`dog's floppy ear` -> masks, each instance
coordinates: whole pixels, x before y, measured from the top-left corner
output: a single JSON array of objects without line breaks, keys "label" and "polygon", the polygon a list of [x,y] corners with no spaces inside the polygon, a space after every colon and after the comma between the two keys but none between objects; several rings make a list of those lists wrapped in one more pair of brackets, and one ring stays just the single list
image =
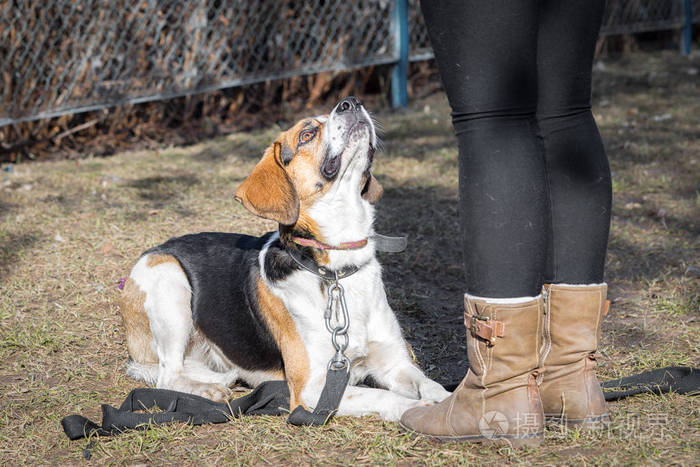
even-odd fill
[{"label": "dog's floppy ear", "polygon": [[299,214],[299,200],[295,189],[282,167],[281,158],[282,144],[276,141],[272,146],[267,149],[263,157],[250,174],[242,183],[236,192],[235,199],[241,203],[255,215],[276,221],[284,225],[292,225],[297,221]]},{"label": "dog's floppy ear", "polygon": [[371,172],[368,172],[367,180],[362,190],[361,194],[362,198],[368,201],[372,204],[379,200],[383,193],[383,188]]}]

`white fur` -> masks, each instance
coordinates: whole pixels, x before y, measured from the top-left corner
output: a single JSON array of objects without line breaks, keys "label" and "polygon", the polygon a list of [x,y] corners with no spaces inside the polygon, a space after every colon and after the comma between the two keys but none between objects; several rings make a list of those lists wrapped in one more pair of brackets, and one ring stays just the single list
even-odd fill
[{"label": "white fur", "polygon": [[[361,266],[358,272],[342,280],[350,316],[349,343],[346,354],[352,362],[350,382],[339,408],[339,414],[356,416],[376,414],[386,420],[398,420],[404,411],[412,406],[432,404],[450,395],[442,386],[426,377],[412,362],[395,315],[388,304],[373,241],[374,207],[360,196],[363,173],[368,165],[368,147],[377,143],[373,123],[363,108],[368,123],[358,131],[351,131],[331,112],[324,133],[324,144],[331,153],[342,154],[341,166],[337,177],[328,191],[309,211],[309,215],[318,225],[325,242],[333,244],[370,238],[368,244],[361,249],[329,251],[329,269],[336,270],[350,264]],[[232,363],[208,340],[200,339],[200,345],[186,352],[188,344],[194,335],[190,306],[190,286],[182,270],[172,263],[163,263],[154,267],[147,267],[145,256],[134,267],[130,276],[147,296],[145,305],[154,339],[154,350],[159,359],[159,366],[130,363],[129,374],[160,387],[193,393],[216,399],[225,399],[229,393],[227,388],[237,377],[255,386],[270,377],[261,372],[246,372]],[[264,267],[268,243],[258,256],[261,274],[273,293],[282,300],[293,319],[307,350],[310,367],[310,377],[302,393],[303,402],[311,409],[316,405],[323,387],[328,363],[335,352],[323,320],[326,298],[317,285],[319,279],[306,270],[297,271],[284,280],[274,283],[268,282]],[[385,389],[359,387],[355,385],[369,375]],[[269,242],[277,240],[276,234]]]},{"label": "white fur", "polygon": [[[325,130],[323,136],[323,142],[331,157],[343,153],[347,153],[348,149],[357,149],[357,146],[353,148],[351,146],[357,142],[351,140],[360,133],[350,134],[353,125],[357,120],[353,121],[349,121],[345,118],[338,118],[337,107],[330,113],[328,118],[325,122]],[[367,143],[376,148],[377,144],[377,139],[374,122],[369,114],[363,106],[359,119],[364,120],[368,127],[368,131],[363,132],[358,138],[365,139],[364,144],[359,145],[367,149]]]}]

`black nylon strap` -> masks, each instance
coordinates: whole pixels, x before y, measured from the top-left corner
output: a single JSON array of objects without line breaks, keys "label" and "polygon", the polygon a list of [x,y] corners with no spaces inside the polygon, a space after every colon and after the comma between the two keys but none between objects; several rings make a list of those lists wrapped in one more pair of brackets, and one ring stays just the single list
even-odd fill
[{"label": "black nylon strap", "polygon": [[304,257],[297,251],[288,247],[286,250],[288,254],[298,265],[315,275],[329,282],[345,278],[355,273],[359,270],[359,267],[355,265],[349,265],[336,271],[332,271],[318,265],[314,260]]},{"label": "black nylon strap", "polygon": [[698,395],[700,391],[700,369],[691,367],[667,367],[613,380],[601,382],[606,401],[614,401],[638,394],[647,393],[660,394],[672,392],[680,394]]},{"label": "black nylon strap", "polygon": [[[170,423],[176,421],[198,425],[208,423],[222,423],[243,415],[282,415],[289,405],[289,393],[286,381],[269,381],[261,384],[248,395],[232,400],[227,404],[215,402],[195,395],[162,389],[140,388],[131,391],[119,409],[106,404],[102,405],[103,422],[101,426],[80,415],[67,416],[60,422],[66,434],[71,440],[83,438],[95,433],[104,436],[116,435],[127,429],[147,429],[156,424]],[[156,407],[161,408],[164,412],[148,413],[135,412],[139,410],[152,409]]]},{"label": "black nylon strap", "polygon": [[[67,436],[72,440],[87,437],[94,433],[103,436],[116,435],[128,429],[149,429],[155,424],[181,422],[197,425],[209,423],[222,423],[243,415],[282,415],[289,406],[289,393],[286,381],[268,381],[261,384],[249,394],[231,401],[227,404],[215,402],[196,395],[162,389],[140,388],[132,390],[118,409],[107,404],[102,405],[102,426],[80,415],[70,415],[61,420],[61,424]],[[335,414],[345,391],[349,378],[349,373],[346,369],[338,370],[329,369],[326,378],[326,382],[315,410],[310,412],[299,406],[289,415],[288,422],[294,425],[304,425],[321,426],[328,422]],[[156,408],[163,408],[163,412],[150,413],[136,412]]]},{"label": "black nylon strap", "polygon": [[316,426],[321,426],[327,423],[334,416],[338,409],[349,380],[349,372],[347,368],[336,370],[329,368],[326,377],[326,382],[319,399],[318,403],[313,412],[309,412],[301,406],[296,407],[291,413],[288,419],[289,423],[299,426],[305,425]]},{"label": "black nylon strap", "polygon": [[[243,415],[282,415],[289,406],[289,393],[286,381],[269,381],[261,384],[248,395],[233,400],[228,404],[218,403],[195,395],[160,389],[143,388],[132,390],[119,409],[102,404],[103,421],[101,426],[80,415],[67,416],[61,422],[66,435],[72,440],[89,436],[94,433],[104,436],[116,435],[127,429],[147,429],[157,424],[179,421],[197,425],[207,423],[221,423]],[[671,392],[682,394],[696,395],[700,393],[700,369],[691,367],[667,367],[601,383],[606,400],[616,400],[642,393],[661,394]],[[309,425],[318,426],[328,422],[334,415],[346,388],[349,375],[345,370],[329,370],[326,383],[318,404],[313,413],[298,407],[290,414],[288,421],[295,425]],[[166,408],[165,412],[151,413],[139,413],[134,411],[155,408]]]},{"label": "black nylon strap", "polygon": [[[606,401],[614,401],[638,394],[647,393],[660,394],[672,392],[682,394],[697,395],[700,391],[700,369],[691,367],[677,366],[646,371],[638,374],[618,379],[605,381],[600,384]],[[449,391],[454,391],[460,383],[454,383],[444,386]]]}]

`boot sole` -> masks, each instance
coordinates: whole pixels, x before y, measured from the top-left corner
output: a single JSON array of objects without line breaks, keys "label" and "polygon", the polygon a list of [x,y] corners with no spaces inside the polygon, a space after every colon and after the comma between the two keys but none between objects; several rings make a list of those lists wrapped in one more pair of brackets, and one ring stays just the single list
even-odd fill
[{"label": "boot sole", "polygon": [[480,443],[486,445],[508,446],[513,448],[532,447],[540,446],[544,439],[544,431],[525,435],[518,435],[500,434],[489,437],[481,435],[468,435],[458,436],[436,435],[419,432],[407,427],[400,422],[399,423],[400,430],[406,433],[413,438],[423,437],[432,440],[443,442],[461,442]]},{"label": "boot sole", "polygon": [[597,416],[587,417],[583,419],[573,419],[563,418],[557,415],[545,415],[545,425],[548,427],[559,427],[563,426],[576,428],[580,427],[586,430],[594,430],[603,429],[609,426],[611,422],[610,413]]}]

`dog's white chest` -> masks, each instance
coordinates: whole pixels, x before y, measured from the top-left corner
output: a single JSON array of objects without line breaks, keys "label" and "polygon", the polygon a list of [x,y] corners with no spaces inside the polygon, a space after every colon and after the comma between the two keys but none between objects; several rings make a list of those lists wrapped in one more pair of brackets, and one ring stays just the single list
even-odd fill
[{"label": "dog's white chest", "polygon": [[[321,286],[318,280],[305,271],[299,271],[288,277],[283,283],[273,287],[273,291],[282,299],[294,321],[298,331],[305,344],[310,361],[328,362],[335,352],[330,333],[326,327],[324,315],[329,305],[327,284]],[[378,274],[378,265],[370,263],[353,275],[338,281],[343,288],[348,314],[348,346],[345,352],[346,356],[352,361],[366,356],[368,349],[368,324],[374,292],[381,284]],[[342,324],[343,318],[340,302],[331,307],[331,328]],[[337,342],[342,343],[345,338],[339,337]],[[372,278],[379,279],[378,285]]]}]

